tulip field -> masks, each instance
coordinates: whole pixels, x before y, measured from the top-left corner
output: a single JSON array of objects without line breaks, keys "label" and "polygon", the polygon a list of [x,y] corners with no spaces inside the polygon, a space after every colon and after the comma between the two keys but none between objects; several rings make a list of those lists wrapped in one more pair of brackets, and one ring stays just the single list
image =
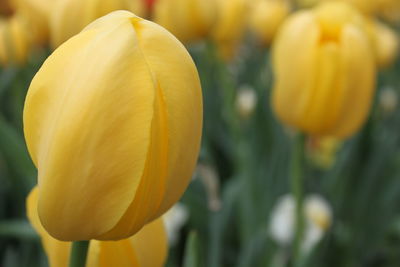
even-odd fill
[{"label": "tulip field", "polygon": [[400,260],[400,0],[15,0],[0,1],[0,267],[322,267],[399,267]]}]

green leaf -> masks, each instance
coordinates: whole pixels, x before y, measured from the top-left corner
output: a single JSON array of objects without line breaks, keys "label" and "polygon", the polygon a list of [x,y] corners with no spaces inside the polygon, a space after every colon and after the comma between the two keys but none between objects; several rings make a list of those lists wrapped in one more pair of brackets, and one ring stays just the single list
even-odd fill
[{"label": "green leaf", "polygon": [[184,262],[183,266],[186,267],[198,267],[200,266],[199,257],[199,247],[197,233],[193,231],[189,234],[186,244],[185,249]]}]

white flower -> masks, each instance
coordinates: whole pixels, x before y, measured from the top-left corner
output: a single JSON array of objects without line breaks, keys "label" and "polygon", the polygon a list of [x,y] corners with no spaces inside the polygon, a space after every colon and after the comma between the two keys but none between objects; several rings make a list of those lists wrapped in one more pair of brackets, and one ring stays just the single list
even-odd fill
[{"label": "white flower", "polygon": [[391,87],[387,87],[382,89],[379,95],[379,102],[380,106],[384,113],[389,114],[387,113],[391,113],[396,109],[398,102],[398,95],[396,91],[396,90]]},{"label": "white flower", "polygon": [[241,118],[246,119],[251,116],[255,108],[257,100],[257,96],[255,90],[247,86],[243,86],[238,90],[237,94],[236,103],[236,108]]},{"label": "white flower", "polygon": [[304,238],[302,246],[303,252],[307,253],[321,240],[324,234],[329,228],[331,224],[332,218],[332,213],[331,208],[326,200],[318,195],[314,194],[306,197],[304,201],[304,210],[306,221],[306,226]]},{"label": "white flower", "polygon": [[184,204],[178,202],[178,203],[174,205],[171,209],[167,211],[163,217],[165,226],[167,233],[168,239],[171,246],[175,245],[179,238],[179,234],[181,229],[185,224],[186,223],[189,216],[189,214],[188,210]]},{"label": "white flower", "polygon": [[292,240],[294,233],[295,209],[295,203],[293,197],[290,195],[284,195],[278,199],[278,201],[271,215],[270,232],[271,237],[281,245],[286,246],[290,244]]},{"label": "white flower", "polygon": [[[325,233],[329,228],[332,220],[332,213],[331,208],[325,199],[318,195],[314,194],[306,197],[303,204],[304,208],[305,227],[304,232],[302,246],[301,248],[304,253],[309,253],[312,249],[322,238]],[[278,199],[278,201],[271,215],[271,219],[269,231],[272,238],[278,243],[283,246],[288,246],[293,242],[295,227],[295,201],[292,195],[284,195]]]}]

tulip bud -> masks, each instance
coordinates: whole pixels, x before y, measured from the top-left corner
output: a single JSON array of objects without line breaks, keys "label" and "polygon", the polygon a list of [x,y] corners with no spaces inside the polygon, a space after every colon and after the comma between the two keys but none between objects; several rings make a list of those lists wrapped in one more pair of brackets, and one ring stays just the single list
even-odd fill
[{"label": "tulip bud", "polygon": [[154,5],[154,9],[153,20],[157,23],[164,27],[176,36],[181,42],[191,42],[200,40],[208,35],[216,19],[216,0],[157,0]]},{"label": "tulip bud", "polygon": [[[116,242],[112,241],[91,241],[88,252],[86,267],[117,266],[160,267],[164,266],[167,254],[167,237],[162,218],[160,218],[147,225],[139,232],[131,238],[122,240]],[[48,234],[41,224],[39,218],[37,210],[38,194],[37,187],[32,190],[27,199],[27,216],[30,222],[41,238],[42,243],[48,258],[50,267],[68,267],[71,246],[71,242],[63,242],[55,239]]]},{"label": "tulip bud", "polygon": [[51,15],[50,20],[50,25],[51,43],[54,49],[55,48],[76,34],[80,32],[83,28],[96,19],[109,13],[116,10],[126,10],[134,12],[137,16],[143,16],[145,11],[145,3],[141,0],[106,0],[108,1],[100,0],[57,0],[54,6],[54,10]]},{"label": "tulip bud", "polygon": [[128,237],[139,231],[141,227],[160,216],[180,198],[189,183],[199,152],[202,127],[202,99],[200,83],[196,68],[189,54],[174,36],[158,25],[140,18],[127,11],[117,11],[97,20],[57,49],[45,62],[34,78],[28,91],[24,111],[24,132],[29,152],[38,170],[39,197],[38,210],[43,227],[55,238],[68,241],[96,239],[105,240],[115,240]]},{"label": "tulip bud", "polygon": [[275,81],[272,99],[274,111],[280,120],[309,134],[320,136],[330,136],[340,138],[345,138],[354,134],[362,125],[368,116],[375,88],[375,61],[370,41],[364,29],[364,21],[354,9],[342,2],[330,2],[311,10],[300,11],[291,16],[281,28],[274,45],[273,58],[273,66],[275,74]]},{"label": "tulip bud", "polygon": [[219,49],[220,54],[224,60],[229,60],[234,56],[244,34],[246,28],[247,20],[249,15],[250,7],[248,0],[218,0],[218,9],[219,13],[212,35]]},{"label": "tulip bud", "polygon": [[253,6],[249,21],[249,28],[256,36],[260,40],[262,44],[266,45],[270,44],[276,33],[278,29],[288,15],[290,11],[290,7],[288,3],[284,0],[257,0]]}]

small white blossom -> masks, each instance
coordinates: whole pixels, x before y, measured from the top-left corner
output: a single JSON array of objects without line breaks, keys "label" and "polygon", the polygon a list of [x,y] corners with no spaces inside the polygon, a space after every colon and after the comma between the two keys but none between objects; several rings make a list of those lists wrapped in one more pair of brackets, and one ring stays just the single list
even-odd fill
[{"label": "small white blossom", "polygon": [[236,104],[236,108],[241,118],[245,119],[249,117],[250,117],[254,110],[257,103],[257,96],[255,90],[246,86],[244,86],[239,89],[237,93]]},{"label": "small white blossom", "polygon": [[[331,208],[325,199],[318,195],[315,194],[307,196],[304,200],[303,207],[305,222],[305,226],[303,238],[302,249],[303,253],[309,253],[317,243],[321,240],[325,233],[329,229],[332,219],[332,212]],[[288,246],[293,242],[295,227],[295,201],[292,195],[284,195],[278,199],[278,201],[271,215],[271,219],[269,231],[272,238],[278,243],[283,246]]]},{"label": "small white blossom", "polygon": [[163,217],[166,230],[169,242],[171,246],[175,245],[179,238],[179,234],[181,229],[185,224],[188,220],[189,214],[188,210],[185,205],[181,203],[177,203],[169,210],[166,213]]}]

